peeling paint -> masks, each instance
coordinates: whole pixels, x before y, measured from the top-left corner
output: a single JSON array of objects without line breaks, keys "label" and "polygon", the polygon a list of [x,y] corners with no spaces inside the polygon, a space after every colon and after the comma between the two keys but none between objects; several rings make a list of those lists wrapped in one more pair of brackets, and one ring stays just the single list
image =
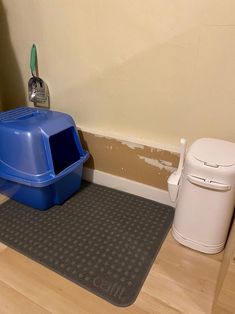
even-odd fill
[{"label": "peeling paint", "polygon": [[113,140],[113,138],[111,137],[105,136],[98,134],[93,134],[93,136],[96,136],[94,137],[105,139],[111,141],[109,140]]},{"label": "peeling paint", "polygon": [[180,153],[178,152],[169,151],[169,153],[173,156],[177,156],[178,157]]},{"label": "peeling paint", "polygon": [[172,172],[176,170],[176,168],[174,167],[172,167],[172,163],[166,161],[154,159],[145,157],[145,156],[138,155],[139,159],[141,159],[145,161],[145,163],[149,164],[153,166],[162,170],[164,170],[162,169],[169,171],[167,172]]},{"label": "peeling paint", "polygon": [[112,145],[105,145],[105,148],[109,150],[112,150],[113,146],[112,148]]},{"label": "peeling paint", "polygon": [[170,167],[172,167],[172,162],[167,161],[163,160],[159,160],[159,162],[163,165]]},{"label": "peeling paint", "polygon": [[102,135],[96,134],[91,134],[94,136],[98,138],[106,138]]},{"label": "peeling paint", "polygon": [[121,143],[122,144],[127,146],[132,149],[138,148],[143,149],[144,149],[144,145],[140,144],[138,144],[126,141],[120,141]]}]

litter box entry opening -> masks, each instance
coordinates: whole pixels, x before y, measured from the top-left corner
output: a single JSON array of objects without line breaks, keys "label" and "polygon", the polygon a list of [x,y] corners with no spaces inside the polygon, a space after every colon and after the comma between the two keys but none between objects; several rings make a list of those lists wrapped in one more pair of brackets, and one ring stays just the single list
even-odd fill
[{"label": "litter box entry opening", "polygon": [[70,128],[64,130],[49,137],[49,140],[52,158],[54,170],[54,173],[57,174],[59,173],[80,159],[80,155],[75,139],[75,131],[74,127],[70,127]]}]

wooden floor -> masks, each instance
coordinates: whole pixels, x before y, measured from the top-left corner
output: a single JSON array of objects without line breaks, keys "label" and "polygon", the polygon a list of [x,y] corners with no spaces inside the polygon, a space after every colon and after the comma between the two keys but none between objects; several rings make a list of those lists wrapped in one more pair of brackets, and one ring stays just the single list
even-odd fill
[{"label": "wooden floor", "polygon": [[206,255],[186,248],[177,243],[172,237],[171,233],[169,233],[148,276],[136,301],[133,305],[125,308],[116,307],[99,298],[80,287],[41,265],[20,254],[4,245],[0,243],[0,314],[19,314],[50,313],[81,314],[85,313],[98,314],[143,314],[152,313],[166,314],[181,313],[189,314],[200,313],[211,313],[211,308],[217,275],[222,258],[222,253],[215,255]]}]

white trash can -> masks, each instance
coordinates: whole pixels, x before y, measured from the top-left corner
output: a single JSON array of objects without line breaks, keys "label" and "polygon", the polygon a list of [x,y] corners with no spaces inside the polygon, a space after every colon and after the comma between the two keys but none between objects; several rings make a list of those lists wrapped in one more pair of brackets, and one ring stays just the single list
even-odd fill
[{"label": "white trash can", "polygon": [[172,230],[174,238],[183,245],[205,253],[214,254],[223,250],[227,237],[234,209],[235,201],[235,144],[227,141],[209,138],[203,138],[194,142],[188,151],[185,160],[179,182],[173,181],[177,173],[173,173],[168,180],[168,187],[170,196],[176,199],[176,207]]}]

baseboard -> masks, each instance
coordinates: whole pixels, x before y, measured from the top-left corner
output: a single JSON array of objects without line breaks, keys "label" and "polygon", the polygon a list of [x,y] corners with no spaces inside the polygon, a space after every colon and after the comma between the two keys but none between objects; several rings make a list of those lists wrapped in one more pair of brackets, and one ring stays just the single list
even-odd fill
[{"label": "baseboard", "polygon": [[112,188],[122,191],[130,193],[136,195],[174,207],[174,203],[171,202],[167,191],[163,190],[147,185],[134,181],[107,173],[98,170],[94,170],[89,168],[84,167],[83,174],[83,178],[88,181]]}]

